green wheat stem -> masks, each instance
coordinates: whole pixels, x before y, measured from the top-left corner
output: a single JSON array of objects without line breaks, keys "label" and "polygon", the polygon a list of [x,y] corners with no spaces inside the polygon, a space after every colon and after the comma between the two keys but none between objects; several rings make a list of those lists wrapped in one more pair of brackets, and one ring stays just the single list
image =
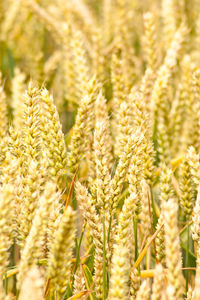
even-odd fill
[{"label": "green wheat stem", "polygon": [[134,226],[134,230],[135,244],[135,262],[137,260],[138,256],[138,221],[134,219],[133,222]]},{"label": "green wheat stem", "polygon": [[112,216],[111,214],[109,221],[108,234],[107,241],[109,245],[110,237],[111,228],[112,220]]},{"label": "green wheat stem", "polygon": [[[188,224],[187,229],[187,240],[186,255],[186,267],[189,267],[189,248],[190,232],[190,228]],[[188,290],[188,278],[189,280],[188,276],[188,272],[186,269],[186,294]]]},{"label": "green wheat stem", "polygon": [[7,271],[5,274],[5,278],[6,277],[4,282],[5,290],[6,296],[8,292],[8,280],[6,276]]},{"label": "green wheat stem", "polygon": [[80,237],[79,242],[77,246],[76,259],[74,270],[74,274],[76,272],[78,265],[80,261],[80,249],[83,237],[87,222],[86,221],[85,219],[82,229],[82,231]]},{"label": "green wheat stem", "polygon": [[158,219],[156,215],[155,208],[154,200],[153,191],[152,185],[150,185],[150,193],[152,206],[153,214],[153,221],[154,229],[157,223]]},{"label": "green wheat stem", "polygon": [[106,236],[105,221],[105,214],[102,219],[103,225],[103,300],[107,299],[106,298],[106,276],[107,278],[106,273]]}]

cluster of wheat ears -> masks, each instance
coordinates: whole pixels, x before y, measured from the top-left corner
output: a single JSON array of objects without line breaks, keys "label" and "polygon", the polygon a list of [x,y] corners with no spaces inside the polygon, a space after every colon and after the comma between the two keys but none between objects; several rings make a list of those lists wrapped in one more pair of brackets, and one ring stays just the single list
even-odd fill
[{"label": "cluster of wheat ears", "polygon": [[66,299],[113,300],[200,300],[200,0],[0,0],[0,231],[0,300],[62,300]]}]

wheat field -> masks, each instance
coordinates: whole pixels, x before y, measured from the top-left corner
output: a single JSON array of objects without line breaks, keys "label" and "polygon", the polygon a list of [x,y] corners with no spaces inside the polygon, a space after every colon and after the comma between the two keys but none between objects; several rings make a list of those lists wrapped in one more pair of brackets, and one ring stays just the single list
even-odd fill
[{"label": "wheat field", "polygon": [[0,300],[62,300],[66,299],[101,300],[200,300],[200,0],[0,0]]}]

